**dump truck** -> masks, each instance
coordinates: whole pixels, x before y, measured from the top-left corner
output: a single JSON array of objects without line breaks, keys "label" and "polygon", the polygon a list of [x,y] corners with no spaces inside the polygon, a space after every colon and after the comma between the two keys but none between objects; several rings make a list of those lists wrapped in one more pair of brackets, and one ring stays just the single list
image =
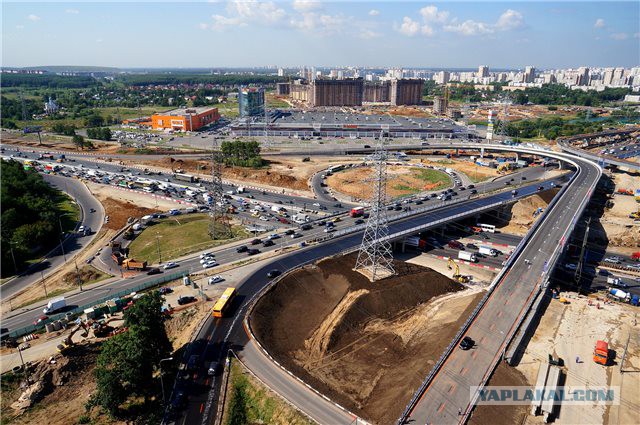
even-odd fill
[{"label": "dump truck", "polygon": [[603,365],[607,365],[608,361],[609,354],[608,343],[602,340],[598,340],[595,347],[593,357],[594,362]]},{"label": "dump truck", "polygon": [[122,262],[122,266],[128,270],[145,270],[147,266],[147,262],[145,261],[141,261],[134,259],[126,259]]}]

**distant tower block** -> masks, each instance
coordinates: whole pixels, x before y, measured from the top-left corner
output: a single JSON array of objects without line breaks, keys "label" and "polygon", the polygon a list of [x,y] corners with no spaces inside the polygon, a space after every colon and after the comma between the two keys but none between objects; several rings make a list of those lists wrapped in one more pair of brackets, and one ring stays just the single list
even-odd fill
[{"label": "distant tower block", "polygon": [[355,266],[354,270],[359,272],[373,282],[396,274],[393,264],[393,256],[390,242],[388,238],[389,233],[387,211],[385,207],[386,197],[387,172],[386,165],[387,153],[383,147],[383,138],[381,133],[374,157],[376,161],[376,173],[374,179],[375,186],[370,205],[371,209]]},{"label": "distant tower block", "polygon": [[493,120],[493,110],[489,110],[488,117],[488,123],[486,135],[486,139],[488,140],[492,140],[493,138],[494,123]]}]

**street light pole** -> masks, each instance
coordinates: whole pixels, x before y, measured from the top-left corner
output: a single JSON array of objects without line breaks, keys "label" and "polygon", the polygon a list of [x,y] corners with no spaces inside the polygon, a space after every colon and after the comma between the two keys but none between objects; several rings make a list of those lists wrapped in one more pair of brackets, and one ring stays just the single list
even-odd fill
[{"label": "street light pole", "polygon": [[43,288],[44,288],[45,296],[46,297],[48,298],[47,289],[46,290],[46,285],[44,277],[43,271],[41,271],[41,276]]},{"label": "street light pole", "polygon": [[14,272],[17,276],[18,272],[17,265],[14,254],[12,243],[10,241],[10,250],[13,262],[14,268]]},{"label": "street light pole", "polygon": [[83,290],[78,268],[77,263],[77,259],[74,258],[74,262],[76,271],[76,276],[77,282],[80,288],[81,293]]},{"label": "street light pole", "polygon": [[157,250],[158,255],[159,259],[159,264],[163,263],[162,262],[161,251],[160,249],[159,238],[158,234],[156,234]]},{"label": "street light pole", "polygon": [[170,358],[161,359],[159,363],[160,372],[160,376],[162,393],[163,406],[167,405],[166,404],[165,397],[165,393],[163,379],[162,362],[167,361],[172,361],[173,359],[173,357],[168,357]]}]

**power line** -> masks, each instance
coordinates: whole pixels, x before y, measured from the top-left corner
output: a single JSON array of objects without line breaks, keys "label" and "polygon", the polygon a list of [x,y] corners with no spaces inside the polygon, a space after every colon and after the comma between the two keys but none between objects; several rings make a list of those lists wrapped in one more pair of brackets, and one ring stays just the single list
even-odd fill
[{"label": "power line", "polygon": [[373,156],[376,162],[376,173],[373,180],[375,184],[374,192],[370,204],[370,213],[365,230],[354,270],[360,272],[373,282],[396,274],[393,264],[393,255],[390,242],[386,239],[389,234],[386,201],[387,168],[386,163],[388,154],[384,148],[384,138],[382,133]]}]

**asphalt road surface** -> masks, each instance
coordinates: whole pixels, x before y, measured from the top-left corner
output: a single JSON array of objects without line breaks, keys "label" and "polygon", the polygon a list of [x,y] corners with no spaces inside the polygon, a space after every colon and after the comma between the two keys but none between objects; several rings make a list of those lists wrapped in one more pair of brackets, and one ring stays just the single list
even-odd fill
[{"label": "asphalt road surface", "polygon": [[81,209],[81,220],[80,224],[91,228],[91,234],[86,236],[74,232],[66,236],[63,243],[63,251],[59,245],[46,255],[45,259],[41,262],[32,266],[23,272],[17,277],[7,282],[0,287],[3,300],[11,297],[21,290],[26,288],[38,282],[64,264],[66,260],[73,257],[91,242],[104,223],[104,210],[98,200],[93,196],[80,180],[53,175],[44,175],[44,180],[56,188],[65,192],[75,199]]}]

